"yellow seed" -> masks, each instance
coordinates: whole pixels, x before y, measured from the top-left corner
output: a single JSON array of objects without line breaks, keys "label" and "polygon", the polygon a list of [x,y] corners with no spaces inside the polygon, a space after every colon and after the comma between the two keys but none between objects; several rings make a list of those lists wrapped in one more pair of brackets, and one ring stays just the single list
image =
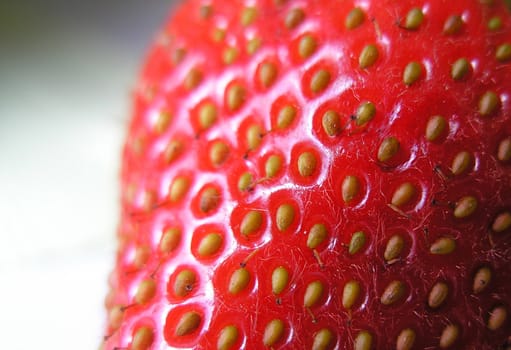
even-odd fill
[{"label": "yellow seed", "polygon": [[468,217],[474,213],[478,206],[478,203],[476,198],[472,196],[466,196],[464,197],[463,197],[456,203],[454,211],[454,217],[459,218],[464,218]]},{"label": "yellow seed", "polygon": [[408,182],[406,182],[398,187],[394,193],[391,202],[391,204],[397,207],[400,207],[405,205],[409,203],[415,195],[417,191],[414,185]]},{"label": "yellow seed", "polygon": [[343,290],[342,303],[343,307],[347,309],[351,309],[356,302],[360,295],[361,290],[359,282],[353,280],[346,283]]},{"label": "yellow seed", "polygon": [[133,264],[137,269],[141,269],[147,262],[151,256],[152,252],[150,247],[146,245],[141,245],[143,246],[139,246],[136,250],[134,259]]},{"label": "yellow seed", "polygon": [[264,88],[267,88],[271,86],[275,81],[277,76],[278,71],[276,65],[270,62],[264,62],[259,69],[258,73],[258,77],[259,81]]},{"label": "yellow seed", "polygon": [[376,111],[376,109],[375,105],[371,102],[363,102],[358,108],[356,114],[356,124],[359,126],[366,124],[374,118]]},{"label": "yellow seed", "polygon": [[313,175],[316,169],[317,165],[317,161],[316,156],[311,152],[307,151],[300,154],[297,162],[299,174],[304,177],[309,177]]},{"label": "yellow seed", "polygon": [[304,303],[303,301],[304,306],[309,308],[315,306],[320,300],[323,294],[324,290],[324,285],[319,281],[315,281],[310,283],[307,287],[304,297]]},{"label": "yellow seed", "polygon": [[254,7],[247,7],[242,10],[241,17],[240,21],[243,26],[247,26],[253,23],[257,17],[257,9]]},{"label": "yellow seed", "polygon": [[330,349],[331,345],[332,345],[334,336],[330,330],[325,328],[323,328],[315,334],[312,347],[312,350],[325,350]]},{"label": "yellow seed", "polygon": [[422,73],[422,67],[420,63],[416,62],[410,62],[405,68],[403,74],[403,82],[408,86],[413,84],[414,83],[421,77]]},{"label": "yellow seed", "polygon": [[273,271],[272,276],[272,290],[273,294],[277,295],[281,294],[286,287],[287,287],[289,280],[289,273],[285,267],[281,266],[279,266]]},{"label": "yellow seed", "polygon": [[246,50],[249,55],[253,55],[254,53],[258,51],[262,44],[262,40],[259,38],[256,37],[249,40],[246,47]]},{"label": "yellow seed", "polygon": [[178,297],[183,298],[187,296],[193,289],[196,283],[196,275],[194,271],[189,269],[182,269],[177,275],[174,282],[173,288],[174,294]]},{"label": "yellow seed", "polygon": [[255,124],[250,126],[247,130],[246,135],[247,145],[249,149],[249,150],[253,150],[260,146],[262,139],[263,135],[263,131],[262,129],[259,125]]},{"label": "yellow seed", "polygon": [[331,78],[331,73],[324,69],[321,69],[314,73],[310,82],[310,88],[312,92],[316,94],[321,92],[326,89],[326,88],[330,82]]},{"label": "yellow seed", "polygon": [[357,335],[354,341],[354,350],[370,350],[372,347],[372,335],[367,331],[360,331]]},{"label": "yellow seed", "polygon": [[428,141],[434,141],[438,139],[444,132],[447,126],[447,123],[444,117],[439,115],[437,115],[430,118],[427,124],[425,136]]},{"label": "yellow seed", "polygon": [[456,245],[455,240],[452,239],[447,237],[443,237],[438,239],[431,245],[430,249],[430,253],[437,255],[443,255],[452,253],[456,247]]},{"label": "yellow seed", "polygon": [[342,184],[342,197],[344,202],[347,203],[351,202],[358,194],[360,190],[360,182],[357,177],[353,175],[350,175],[345,177]]},{"label": "yellow seed", "polygon": [[184,145],[181,141],[177,140],[171,140],[165,149],[163,156],[166,163],[168,164],[175,160],[183,151],[184,149]]},{"label": "yellow seed", "polygon": [[404,239],[399,235],[393,235],[389,240],[387,243],[386,248],[384,254],[384,259],[388,262],[397,259],[400,255],[404,247],[405,243]]},{"label": "yellow seed", "polygon": [[390,305],[394,304],[403,298],[405,292],[405,288],[404,284],[400,281],[395,280],[390,283],[389,284],[384,291],[382,295],[380,300],[383,305]]},{"label": "yellow seed", "polygon": [[325,225],[321,223],[317,223],[310,229],[307,240],[307,246],[308,248],[313,249],[317,248],[320,244],[324,242],[328,235],[328,231]]},{"label": "yellow seed", "polygon": [[453,35],[458,33],[461,31],[463,24],[463,20],[461,16],[459,15],[453,15],[449,17],[448,17],[444,24],[443,30],[443,34],[448,35]]},{"label": "yellow seed", "polygon": [[220,201],[221,197],[221,196],[217,189],[213,187],[209,187],[204,190],[201,195],[199,206],[200,210],[204,213],[207,213],[215,209],[218,205]]},{"label": "yellow seed", "polygon": [[342,130],[342,127],[340,117],[338,113],[332,110],[327,110],[324,114],[322,118],[322,126],[325,132],[328,136],[335,136],[339,134]]},{"label": "yellow seed", "polygon": [[462,79],[469,73],[470,69],[470,62],[465,58],[461,58],[456,61],[453,64],[451,68],[451,75],[452,79],[456,80],[460,80]]},{"label": "yellow seed", "polygon": [[124,310],[123,306],[119,305],[115,305],[109,312],[108,317],[108,323],[111,328],[115,330],[119,328],[122,324],[123,319],[124,315]]},{"label": "yellow seed", "polygon": [[505,231],[511,227],[511,212],[503,212],[496,217],[492,224],[492,230],[497,233],[500,233]]},{"label": "yellow seed", "polygon": [[415,30],[419,28],[419,27],[423,21],[424,17],[424,15],[421,9],[417,8],[412,8],[408,13],[405,20],[404,27],[409,30]]},{"label": "yellow seed", "polygon": [[472,162],[473,157],[470,153],[466,151],[462,151],[457,154],[453,160],[453,162],[451,166],[451,170],[454,175],[459,175],[465,172],[468,168]]},{"label": "yellow seed", "polygon": [[161,111],[158,115],[157,119],[154,126],[154,130],[158,133],[163,133],[168,127],[172,118],[171,114],[169,112],[165,111]]},{"label": "yellow seed", "polygon": [[251,173],[247,172],[244,172],[240,177],[238,181],[238,189],[243,192],[244,191],[246,191],[252,186],[253,182],[253,178]]},{"label": "yellow seed", "polygon": [[187,192],[189,188],[190,184],[190,181],[188,177],[184,176],[178,176],[173,182],[171,186],[169,194],[169,198],[171,202],[177,202],[182,199]]},{"label": "yellow seed", "polygon": [[506,137],[506,138],[502,140],[499,144],[497,155],[498,160],[502,162],[507,162],[511,160],[511,137]]},{"label": "yellow seed", "polygon": [[288,29],[293,29],[299,25],[305,18],[305,14],[303,10],[299,8],[295,8],[291,10],[290,10],[287,15],[285,19],[285,24]]},{"label": "yellow seed", "polygon": [[221,235],[217,233],[210,233],[203,237],[199,244],[198,250],[198,254],[202,257],[208,257],[213,255],[217,253],[223,243],[223,239]]},{"label": "yellow seed", "polygon": [[502,21],[500,17],[496,16],[494,17],[492,17],[488,22],[488,26],[487,24],[488,29],[492,31],[496,31],[502,28]]},{"label": "yellow seed", "polygon": [[222,141],[215,141],[212,145],[209,152],[209,158],[211,162],[211,164],[215,167],[220,167],[227,159],[229,155],[229,148],[227,144]]},{"label": "yellow seed", "polygon": [[201,18],[206,19],[210,17],[213,13],[213,9],[211,5],[202,5],[199,10],[200,16]]},{"label": "yellow seed", "polygon": [[236,84],[231,85],[227,90],[226,100],[227,108],[232,112],[238,110],[242,106],[245,101],[246,97],[246,92],[245,88],[241,85],[236,83]]},{"label": "yellow seed", "polygon": [[501,104],[499,96],[495,92],[491,91],[487,91],[486,93],[482,95],[479,101],[479,114],[483,117],[488,117],[492,115],[497,112],[500,108]]},{"label": "yellow seed", "polygon": [[359,231],[354,233],[350,241],[348,250],[350,255],[354,255],[362,249],[366,242],[366,235],[363,231]]},{"label": "yellow seed", "polygon": [[154,340],[154,332],[152,327],[144,326],[139,328],[138,328],[133,337],[132,344],[131,342],[130,350],[148,350],[151,346]]},{"label": "yellow seed", "polygon": [[452,346],[456,341],[459,335],[459,327],[456,325],[451,324],[451,325],[446,326],[442,332],[439,343],[441,349],[442,348],[448,348]]},{"label": "yellow seed", "polygon": [[359,59],[359,66],[363,69],[368,68],[374,64],[378,58],[379,56],[378,48],[373,44],[369,44],[364,47],[364,48],[360,54]]},{"label": "yellow seed", "polygon": [[229,65],[230,64],[234,63],[237,58],[238,58],[239,52],[237,48],[235,47],[228,47],[226,48],[225,48],[222,54],[222,59],[224,63]]},{"label": "yellow seed", "polygon": [[251,210],[244,217],[241,223],[240,227],[240,231],[242,235],[247,236],[254,233],[260,229],[262,224],[263,218],[263,217],[260,211]]},{"label": "yellow seed", "polygon": [[148,302],[155,296],[156,292],[156,286],[157,288],[155,281],[151,279],[147,279],[147,280],[142,281],[139,285],[136,293],[134,299],[136,303],[142,305],[147,303]]},{"label": "yellow seed", "polygon": [[496,51],[496,55],[495,56],[498,61],[503,62],[509,61],[511,58],[511,44],[507,43],[506,43],[499,46]]},{"label": "yellow seed", "polygon": [[400,146],[400,145],[399,141],[394,136],[384,139],[379,148],[377,157],[380,162],[386,162],[393,158],[399,150]]},{"label": "yellow seed", "polygon": [[178,64],[183,61],[187,53],[185,49],[183,48],[177,48],[172,54],[172,59],[173,63],[177,65]]},{"label": "yellow seed", "polygon": [[433,308],[437,308],[441,306],[444,302],[448,295],[449,291],[449,289],[446,283],[442,282],[437,282],[433,287],[430,292],[428,298],[428,303],[429,307]]},{"label": "yellow seed", "polygon": [[221,28],[214,28],[213,30],[212,37],[213,41],[218,42],[220,42],[225,39],[226,33],[225,29]]},{"label": "yellow seed", "polygon": [[473,289],[474,294],[478,294],[484,291],[487,287],[491,281],[492,275],[492,274],[491,270],[487,267],[483,267],[479,268],[474,277],[472,289]]},{"label": "yellow seed", "polygon": [[289,204],[283,204],[278,207],[276,215],[276,224],[279,231],[285,231],[293,222],[295,215],[295,210],[293,206]]},{"label": "yellow seed", "polygon": [[184,86],[187,90],[191,90],[198,86],[201,82],[203,78],[203,74],[200,70],[196,68],[192,68],[188,73],[185,78],[184,82]]},{"label": "yellow seed", "polygon": [[230,294],[237,294],[244,290],[248,285],[250,281],[250,275],[249,271],[245,268],[242,267],[234,271],[234,272],[231,276],[228,288]]},{"label": "yellow seed", "polygon": [[299,42],[298,47],[298,52],[299,56],[303,59],[310,57],[316,50],[317,46],[317,41],[312,35],[308,34],[302,37]]},{"label": "yellow seed", "polygon": [[265,173],[267,178],[272,178],[276,176],[279,172],[281,170],[282,164],[282,159],[280,156],[276,155],[271,155],[267,160],[265,166]]},{"label": "yellow seed", "polygon": [[200,107],[199,112],[199,123],[202,129],[204,130],[209,128],[216,122],[218,115],[217,109],[215,105],[211,102],[207,102]]},{"label": "yellow seed", "polygon": [[177,336],[185,336],[190,334],[197,330],[202,322],[202,318],[200,314],[194,311],[190,311],[185,313],[180,319],[176,327],[175,334]]},{"label": "yellow seed", "polygon": [[295,118],[297,113],[297,109],[293,106],[291,105],[287,105],[283,107],[282,107],[279,112],[277,118],[277,128],[280,129],[285,129],[291,125]]},{"label": "yellow seed", "polygon": [[490,315],[488,321],[487,326],[490,330],[495,331],[501,328],[507,318],[507,311],[505,307],[503,306],[496,306],[490,313]]},{"label": "yellow seed", "polygon": [[345,20],[345,25],[347,29],[354,29],[362,24],[365,18],[365,15],[362,9],[358,8],[355,8],[350,11]]},{"label": "yellow seed", "polygon": [[280,341],[284,334],[285,326],[283,321],[279,319],[274,319],[267,324],[264,332],[263,339],[263,344],[267,347],[271,347]]},{"label": "yellow seed", "polygon": [[400,333],[397,338],[396,345],[396,350],[411,350],[413,347],[416,338],[416,334],[414,330],[407,328],[408,329],[403,329]]},{"label": "yellow seed", "polygon": [[237,327],[233,325],[228,325],[221,330],[217,343],[217,350],[230,350],[237,341],[239,336],[239,331]]},{"label": "yellow seed", "polygon": [[167,254],[175,250],[179,244],[181,239],[181,232],[179,229],[175,228],[172,228],[168,229],[163,233],[162,238],[160,242],[159,248],[162,253]]}]

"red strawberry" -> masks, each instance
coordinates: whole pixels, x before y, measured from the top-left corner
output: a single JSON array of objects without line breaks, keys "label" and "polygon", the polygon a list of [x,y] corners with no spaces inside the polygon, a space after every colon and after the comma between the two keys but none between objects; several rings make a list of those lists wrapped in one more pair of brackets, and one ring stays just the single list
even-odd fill
[{"label": "red strawberry", "polygon": [[509,347],[511,300],[511,16],[501,1],[402,0],[356,1],[190,0],[181,4],[153,47],[134,97],[134,113],[124,153],[122,212],[117,263],[110,281],[105,349],[357,349],[501,349]]}]

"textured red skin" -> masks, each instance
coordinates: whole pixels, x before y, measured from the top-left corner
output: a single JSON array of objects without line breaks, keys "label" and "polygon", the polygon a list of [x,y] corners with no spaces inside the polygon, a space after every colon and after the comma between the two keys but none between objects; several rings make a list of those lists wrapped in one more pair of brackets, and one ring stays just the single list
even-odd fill
[{"label": "textured red skin", "polygon": [[[466,1],[374,1],[366,6],[361,1],[292,1],[276,6],[273,1],[256,1],[259,12],[256,22],[245,28],[238,23],[243,3],[230,0],[214,0],[212,16],[205,20],[199,16],[201,1],[188,1],[179,6],[150,52],[134,97],[134,110],[123,158],[122,179],[123,194],[117,263],[110,280],[112,291],[106,306],[131,305],[140,280],[152,277],[157,283],[157,294],[147,305],[127,307],[120,330],[107,327],[106,349],[129,347],[134,331],[143,324],[155,328],[152,349],[183,348],[214,349],[221,328],[235,323],[241,332],[235,348],[264,349],[262,338],[266,324],[276,317],[286,321],[285,337],[273,349],[310,349],[315,333],[326,326],[336,335],[332,348],[351,349],[355,335],[362,329],[373,333],[373,349],[393,349],[400,330],[410,327],[417,331],[416,349],[436,349],[444,326],[456,322],[462,330],[454,349],[498,349],[511,332],[509,319],[497,332],[485,328],[491,307],[503,304],[511,314],[511,232],[493,234],[489,228],[497,213],[511,209],[511,166],[496,159],[498,143],[511,133],[511,64],[495,60],[495,47],[511,40],[511,20],[500,2],[492,6]],[[224,235],[223,250],[211,260],[198,260],[194,255],[199,235],[212,227]],[[168,284],[182,266],[192,267],[200,278],[191,294],[182,300],[173,296]],[[420,187],[420,193],[401,215],[387,206],[397,186],[408,180]],[[219,119],[211,129],[199,132],[193,114],[198,103],[207,98],[219,107]],[[207,215],[198,213],[197,194],[205,184],[215,184],[222,194],[219,208]],[[382,259],[386,240],[398,231],[406,237],[405,258],[390,266]],[[293,100],[299,111],[289,130],[273,131],[279,99]],[[320,117],[327,107],[337,109],[348,125],[338,137],[328,137],[322,129]],[[180,339],[172,334],[181,313],[192,310],[202,313],[203,321],[197,331]],[[249,241],[238,230],[245,212],[256,207],[264,213],[263,228]],[[224,108],[225,88],[232,81],[242,82],[248,92],[244,105],[233,113]],[[306,245],[308,229],[318,221],[326,223],[330,233],[328,241],[317,248],[323,267]],[[395,135],[401,143],[401,153],[390,167],[382,164],[375,157],[382,139]],[[449,133],[434,143],[424,139],[425,125],[430,116],[440,114],[449,121]],[[235,297],[226,292],[231,273],[244,262],[252,277],[248,288]],[[167,257],[157,251],[163,230],[168,227],[181,227],[183,235],[178,249]],[[363,298],[349,313],[341,305],[343,285],[352,278],[361,281]],[[310,310],[316,319],[302,306],[306,284],[319,279],[327,288],[321,303]],[[485,119],[478,115],[478,99],[487,89],[498,93],[503,104],[496,114]],[[267,58],[278,64],[278,78],[272,87],[266,90],[254,79],[259,64]],[[386,285],[397,278],[406,284],[406,297],[395,306],[381,305],[380,297]],[[317,172],[307,180],[299,175],[295,164],[302,149],[313,150],[319,159]],[[474,153],[476,160],[473,169],[465,175],[451,177],[449,167],[455,155],[463,149]],[[362,181],[362,196],[349,205],[343,203],[340,188],[345,175],[357,175]],[[277,206],[290,201],[298,210],[293,225],[285,232],[278,232],[274,220]],[[277,301],[271,290],[271,271],[282,264],[291,272],[290,286]],[[314,67],[328,67],[333,79],[325,91],[315,96],[307,86]],[[446,304],[436,311],[426,305],[428,292],[437,281],[445,281],[451,289]],[[229,159],[217,170],[208,160],[208,146],[218,138],[230,145]],[[192,182],[186,195],[178,204],[168,202],[169,187],[175,175],[187,174]],[[467,219],[454,219],[451,205],[467,194],[479,200],[478,210]],[[490,265],[494,274],[489,288],[478,296],[472,293],[472,278],[481,265]],[[367,126],[357,127],[350,117],[364,100],[376,104],[377,114]],[[319,45],[316,53],[305,61],[296,55],[297,42],[303,33],[314,33]],[[244,137],[250,119],[269,131],[258,148],[249,152]],[[402,81],[402,71],[409,61],[421,61],[427,72],[418,82],[408,87]],[[457,250],[446,256],[434,256],[428,251],[432,241],[446,235],[457,240]],[[413,6],[421,6],[426,16],[419,30],[409,31],[398,25]],[[380,55],[375,65],[365,70],[358,67],[358,55],[367,43],[377,43]],[[473,68],[468,77],[458,82],[450,78],[450,65],[461,56],[470,59]],[[284,158],[284,168],[275,179],[264,179],[264,162],[268,155],[278,153]],[[363,229],[368,235],[368,243],[363,252],[351,257],[346,250],[353,232]],[[348,32],[343,20],[354,5],[363,7],[367,18],[360,27]],[[186,141],[183,153],[169,165],[163,161],[163,149],[173,138]],[[460,34],[448,36],[442,34],[443,23],[451,14],[462,14],[465,24]],[[194,66],[201,68],[205,78],[191,93],[181,86],[187,72]],[[295,6],[303,8],[307,18],[292,31],[283,26],[286,13]],[[248,169],[258,182],[250,192],[240,192],[236,186],[238,177]],[[172,112],[171,124],[162,133],[154,132],[155,117],[160,109]],[[135,248],[148,245],[153,253],[141,269],[133,265]],[[239,58],[230,66],[222,62],[222,52],[228,43],[239,48]],[[246,37],[263,37],[263,46],[252,56],[245,52]],[[485,25],[493,15],[501,15],[504,29],[490,33]],[[210,39],[215,24],[227,27],[225,40],[219,43]],[[179,47],[188,51],[183,61],[175,65],[171,57]],[[448,178],[443,178],[434,170],[437,165]]]}]

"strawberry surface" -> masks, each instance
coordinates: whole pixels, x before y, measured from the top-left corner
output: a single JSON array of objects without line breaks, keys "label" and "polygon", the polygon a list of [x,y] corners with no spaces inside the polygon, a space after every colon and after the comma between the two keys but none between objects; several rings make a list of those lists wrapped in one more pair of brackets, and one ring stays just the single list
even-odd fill
[{"label": "strawberry surface", "polygon": [[116,266],[109,280],[111,290],[105,302],[109,313],[104,349],[389,349],[508,349],[511,332],[511,24],[509,12],[501,1],[393,1],[191,0],[179,4],[149,54],[134,95],[133,117],[124,151],[122,173],[122,208]]}]

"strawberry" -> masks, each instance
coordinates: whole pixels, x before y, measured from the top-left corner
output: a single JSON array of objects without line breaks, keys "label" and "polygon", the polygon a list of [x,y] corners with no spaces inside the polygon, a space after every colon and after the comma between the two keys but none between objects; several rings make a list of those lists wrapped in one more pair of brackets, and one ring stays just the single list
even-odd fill
[{"label": "strawberry", "polygon": [[105,349],[392,349],[510,349],[511,323],[511,16],[502,1],[400,0],[359,1],[193,0],[180,3],[150,52],[135,92],[133,113],[123,157],[122,180],[122,209],[116,266],[110,278]]}]

